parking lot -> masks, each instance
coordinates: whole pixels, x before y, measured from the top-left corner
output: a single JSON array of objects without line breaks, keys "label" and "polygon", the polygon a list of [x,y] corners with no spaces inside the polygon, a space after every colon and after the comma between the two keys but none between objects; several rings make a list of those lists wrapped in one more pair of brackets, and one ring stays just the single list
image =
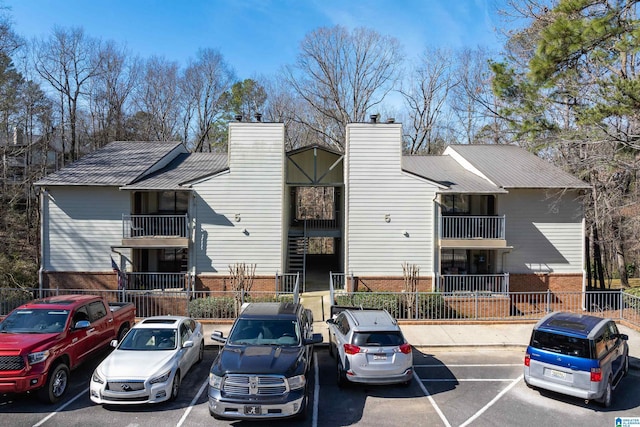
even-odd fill
[{"label": "parking lot", "polygon": [[[342,389],[337,387],[335,376],[335,360],[330,357],[326,348],[317,348],[314,366],[310,380],[314,396],[307,420],[283,420],[282,425],[329,426],[372,425],[486,426],[493,425],[560,425],[571,419],[571,425],[592,426],[614,425],[615,417],[640,417],[640,372],[633,369],[615,393],[612,407],[606,410],[594,403],[587,405],[581,400],[528,389],[521,379],[523,348],[444,348],[440,349],[416,348],[413,352],[416,375],[411,386],[373,386],[351,385]],[[208,346],[202,363],[194,367],[183,380],[180,395],[176,401],[153,406],[103,407],[91,404],[88,394],[89,378],[98,361],[87,364],[72,374],[72,383],[64,400],[56,405],[44,405],[31,396],[5,396],[0,399],[0,411],[3,425],[20,426],[82,426],[121,425],[136,426],[273,425],[273,421],[262,423],[214,420],[208,413],[206,389],[208,370],[218,350],[218,346]]]}]

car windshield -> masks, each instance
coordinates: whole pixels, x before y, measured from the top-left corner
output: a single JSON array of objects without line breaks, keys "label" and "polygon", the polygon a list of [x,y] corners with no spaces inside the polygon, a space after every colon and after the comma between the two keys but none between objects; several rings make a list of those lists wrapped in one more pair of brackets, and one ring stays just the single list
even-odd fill
[{"label": "car windshield", "polygon": [[55,333],[59,333],[63,331],[70,311],[66,310],[38,309],[22,309],[12,312],[0,325],[0,333],[40,333],[44,334]]},{"label": "car windshield", "polygon": [[228,340],[229,344],[244,345],[248,344],[257,345],[270,345],[293,346],[298,345],[300,340],[300,332],[296,321],[291,319],[279,320],[271,320],[239,319],[234,327]]},{"label": "car windshield", "polygon": [[590,358],[590,348],[588,339],[580,338],[537,330],[533,332],[530,345],[535,348],[536,348],[561,354],[586,358]]},{"label": "car windshield", "polygon": [[353,338],[353,344],[359,346],[397,346],[401,345],[405,342],[401,333],[397,331],[377,332],[355,332]]},{"label": "car windshield", "polygon": [[134,328],[128,333],[118,347],[119,350],[157,351],[161,351],[172,350],[176,348],[176,329],[166,329]]}]

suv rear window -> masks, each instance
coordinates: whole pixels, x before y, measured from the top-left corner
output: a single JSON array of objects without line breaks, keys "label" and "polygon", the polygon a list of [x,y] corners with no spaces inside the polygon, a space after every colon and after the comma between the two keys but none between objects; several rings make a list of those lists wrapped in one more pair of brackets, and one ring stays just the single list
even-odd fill
[{"label": "suv rear window", "polygon": [[401,333],[396,331],[383,332],[379,332],[355,332],[353,338],[353,344],[359,346],[370,346],[374,345],[383,346],[398,346],[404,343],[404,339]]},{"label": "suv rear window", "polygon": [[561,354],[585,358],[591,358],[591,354],[589,340],[584,338],[579,338],[537,330],[533,332],[530,345],[535,348],[536,348]]}]

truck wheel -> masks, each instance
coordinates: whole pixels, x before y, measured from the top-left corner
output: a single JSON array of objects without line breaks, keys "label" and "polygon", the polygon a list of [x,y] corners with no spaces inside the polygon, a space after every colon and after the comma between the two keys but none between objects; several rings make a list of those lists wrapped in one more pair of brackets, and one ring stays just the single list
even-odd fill
[{"label": "truck wheel", "polygon": [[69,378],[69,369],[63,362],[53,367],[48,376],[45,385],[38,392],[38,396],[43,402],[51,404],[58,402],[67,390]]},{"label": "truck wheel", "polygon": [[127,325],[123,325],[120,329],[118,333],[117,338],[118,343],[120,343],[124,338],[128,332],[129,331],[129,327]]},{"label": "truck wheel", "polygon": [[170,400],[173,401],[177,399],[179,393],[180,381],[180,373],[181,372],[177,371],[174,377],[173,383],[172,384],[171,391]]}]

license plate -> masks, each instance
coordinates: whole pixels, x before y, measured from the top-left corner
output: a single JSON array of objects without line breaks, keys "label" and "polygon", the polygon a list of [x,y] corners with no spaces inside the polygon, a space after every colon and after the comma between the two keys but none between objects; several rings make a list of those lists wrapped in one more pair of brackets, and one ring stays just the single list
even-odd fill
[{"label": "license plate", "polygon": [[246,405],[244,408],[244,414],[247,415],[260,415],[261,413],[261,406],[259,405]]},{"label": "license plate", "polygon": [[551,376],[555,378],[564,379],[566,378],[566,373],[561,371],[554,370],[550,370],[550,376]]},{"label": "license plate", "polygon": [[387,359],[387,355],[385,354],[374,354],[373,356],[373,360],[385,360]]}]

